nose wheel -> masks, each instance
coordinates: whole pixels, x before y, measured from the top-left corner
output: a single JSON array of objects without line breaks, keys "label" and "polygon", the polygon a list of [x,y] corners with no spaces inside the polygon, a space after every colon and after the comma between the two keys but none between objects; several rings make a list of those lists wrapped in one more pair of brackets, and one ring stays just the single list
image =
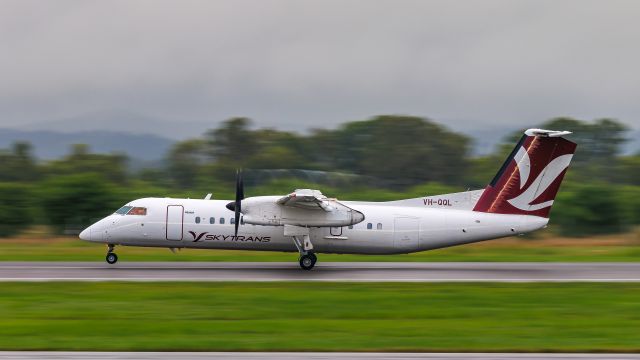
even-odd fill
[{"label": "nose wheel", "polygon": [[110,244],[108,246],[108,251],[106,255],[105,259],[108,264],[115,264],[118,260],[118,255],[113,252],[114,250],[114,245]]},{"label": "nose wheel", "polygon": [[301,256],[299,260],[299,263],[302,269],[306,270],[310,270],[314,267],[316,262],[317,262],[317,256],[313,253],[308,253],[306,254]]}]

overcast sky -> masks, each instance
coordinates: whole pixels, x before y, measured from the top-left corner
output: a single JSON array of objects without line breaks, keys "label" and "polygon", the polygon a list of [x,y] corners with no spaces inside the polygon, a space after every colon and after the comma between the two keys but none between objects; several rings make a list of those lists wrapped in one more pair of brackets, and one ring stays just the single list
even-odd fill
[{"label": "overcast sky", "polygon": [[459,130],[501,126],[513,128],[534,125],[553,116],[565,115],[586,119],[612,116],[640,129],[640,1],[513,1],[344,1],[267,1],[160,1],[79,1],[0,0],[0,127],[46,122],[98,113],[127,112],[174,122],[170,136],[176,137],[205,120],[213,124],[232,116],[250,116],[258,125],[297,130],[334,126],[348,120],[362,119],[378,114],[409,114],[429,117]]}]

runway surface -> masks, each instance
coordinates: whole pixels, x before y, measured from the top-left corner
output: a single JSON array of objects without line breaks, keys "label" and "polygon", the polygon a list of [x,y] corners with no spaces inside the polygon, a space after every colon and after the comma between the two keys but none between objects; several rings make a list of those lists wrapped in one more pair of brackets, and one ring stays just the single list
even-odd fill
[{"label": "runway surface", "polygon": [[85,359],[108,360],[118,359],[137,360],[162,360],[169,359],[198,360],[215,358],[220,359],[245,360],[253,359],[270,360],[292,360],[307,359],[318,360],[322,359],[341,360],[386,359],[396,360],[417,359],[440,360],[456,360],[460,359],[483,360],[504,360],[508,359],[527,360],[553,359],[555,360],[586,359],[636,360],[640,359],[640,354],[551,354],[547,353],[537,354],[491,353],[365,353],[279,353],[275,352],[259,353],[226,353],[204,352],[199,353],[173,352],[164,353],[158,352],[0,352],[0,359],[7,360],[22,360]]},{"label": "runway surface", "polygon": [[111,281],[115,280],[130,281],[335,281],[358,282],[390,281],[405,282],[605,282],[640,282],[640,263],[468,263],[394,263],[384,262],[368,263],[364,262],[350,263],[320,263],[311,271],[301,270],[296,263],[251,262],[243,263],[225,262],[213,263],[189,262],[122,262],[112,266],[102,262],[0,262],[0,281]]}]

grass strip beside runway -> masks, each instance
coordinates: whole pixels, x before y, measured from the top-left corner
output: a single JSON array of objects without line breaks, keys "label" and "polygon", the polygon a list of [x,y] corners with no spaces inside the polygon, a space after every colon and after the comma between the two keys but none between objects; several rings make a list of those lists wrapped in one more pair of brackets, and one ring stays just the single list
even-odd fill
[{"label": "grass strip beside runway", "polygon": [[495,283],[310,283],[3,283],[0,298],[0,350],[161,350],[230,351],[241,350],[264,351],[535,351],[635,351],[640,351],[640,284],[546,283],[509,284]]}]

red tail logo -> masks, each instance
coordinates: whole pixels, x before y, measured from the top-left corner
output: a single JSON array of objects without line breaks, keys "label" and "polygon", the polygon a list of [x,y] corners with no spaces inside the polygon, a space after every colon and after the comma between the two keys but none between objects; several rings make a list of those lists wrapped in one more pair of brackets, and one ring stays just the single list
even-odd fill
[{"label": "red tail logo", "polygon": [[576,144],[559,136],[567,133],[533,129],[525,133],[492,181],[486,188],[475,207],[474,211],[509,214],[524,214],[548,217],[552,205],[562,180],[575,151]]}]

